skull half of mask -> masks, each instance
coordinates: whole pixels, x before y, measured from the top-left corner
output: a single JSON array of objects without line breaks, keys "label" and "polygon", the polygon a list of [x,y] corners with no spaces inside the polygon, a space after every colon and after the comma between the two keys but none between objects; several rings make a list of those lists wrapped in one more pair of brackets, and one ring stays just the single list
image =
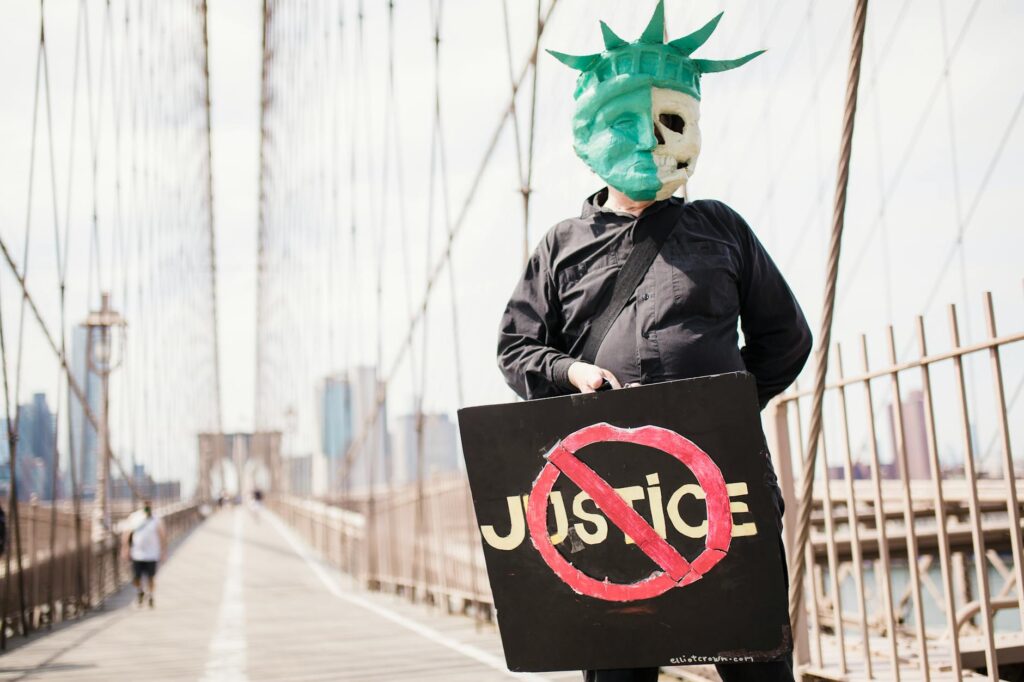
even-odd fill
[{"label": "skull half of mask", "polygon": [[668,198],[693,175],[701,146],[701,138],[699,126],[699,102],[691,96],[675,90],[653,87],[651,91],[652,118],[657,146],[653,149],[652,154],[661,186],[656,195],[657,200]]}]

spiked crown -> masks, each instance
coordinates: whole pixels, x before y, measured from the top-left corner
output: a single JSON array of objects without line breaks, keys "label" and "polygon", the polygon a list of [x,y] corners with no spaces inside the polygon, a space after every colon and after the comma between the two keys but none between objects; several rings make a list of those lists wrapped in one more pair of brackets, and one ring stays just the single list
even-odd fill
[{"label": "spiked crown", "polygon": [[574,97],[578,99],[584,93],[618,76],[641,76],[650,78],[655,86],[681,91],[700,100],[700,78],[702,74],[725,71],[739,67],[765,51],[760,50],[739,58],[730,60],[692,59],[691,55],[706,42],[716,28],[723,14],[719,14],[701,28],[688,35],[666,43],[664,39],[664,0],[659,0],[647,27],[636,41],[629,43],[617,36],[605,22],[600,22],[605,47],[604,51],[588,55],[571,55],[549,50],[550,54],[563,63],[580,72]]}]

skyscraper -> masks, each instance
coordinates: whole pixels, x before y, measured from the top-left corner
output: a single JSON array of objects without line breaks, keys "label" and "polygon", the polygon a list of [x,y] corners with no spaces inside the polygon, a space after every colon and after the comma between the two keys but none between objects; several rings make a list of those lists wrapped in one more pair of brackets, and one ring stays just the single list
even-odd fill
[{"label": "skyscraper", "polygon": [[[98,442],[96,429],[89,420],[83,407],[76,395],[72,392],[69,396],[71,429],[70,438],[70,456],[77,469],[77,480],[84,497],[89,498],[94,497],[97,478],[97,454]],[[91,350],[89,341],[90,329],[83,324],[75,327],[72,333],[71,356],[71,370],[75,381],[84,393],[90,409],[98,419],[101,411],[102,389],[100,375],[90,370],[88,363],[88,354]]]},{"label": "skyscraper", "polygon": [[[445,413],[424,413],[423,418],[423,472],[426,477],[436,473],[458,470],[458,451],[456,426]],[[417,479],[418,473],[418,459],[417,414],[398,416],[392,441],[395,467],[394,474],[394,483],[399,484],[408,483]]]},{"label": "skyscraper", "polygon": [[352,412],[352,393],[350,385],[344,375],[327,376],[320,386],[318,399],[320,428],[321,452],[326,461],[326,470],[328,478],[328,491],[334,490],[336,486],[337,469],[340,461],[344,456],[353,437]]},{"label": "skyscraper", "polygon": [[32,493],[45,501],[53,498],[53,477],[56,458],[55,445],[55,418],[47,403],[45,393],[36,393],[31,402],[17,406],[17,426],[18,430],[17,453],[17,470],[19,497],[29,497]]},{"label": "skyscraper", "polygon": [[[906,397],[901,402],[901,413],[907,465],[908,478],[914,480],[931,479],[927,433],[925,419],[925,409],[922,391],[914,389],[908,392]],[[894,407],[890,405],[889,415],[890,429],[894,453],[898,452],[895,413]]]},{"label": "skyscraper", "polygon": [[324,382],[322,390],[323,427],[322,432],[322,449],[329,458],[335,459],[343,455],[352,438],[351,409],[352,394],[351,388],[343,377],[328,377]]},{"label": "skyscraper", "polygon": [[[371,428],[368,423],[376,409],[378,391],[383,390],[383,385],[377,381],[375,368],[366,366],[357,366],[344,373],[326,377],[319,388],[318,396],[321,442],[321,453],[326,463],[327,479],[327,494],[333,494],[344,489],[353,490],[367,487],[372,477],[374,484],[379,485],[387,481],[390,462],[387,439],[387,423],[386,402]],[[355,459],[345,475],[345,457],[353,441],[361,436],[364,428],[369,428]]]}]

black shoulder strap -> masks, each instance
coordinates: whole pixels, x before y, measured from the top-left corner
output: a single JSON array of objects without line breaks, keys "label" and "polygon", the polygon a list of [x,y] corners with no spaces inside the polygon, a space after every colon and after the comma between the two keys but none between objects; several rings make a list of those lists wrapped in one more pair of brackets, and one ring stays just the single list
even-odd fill
[{"label": "black shoulder strap", "polygon": [[616,276],[610,300],[591,325],[589,333],[580,357],[584,362],[593,363],[602,344],[609,330],[648,271],[667,238],[675,226],[677,214],[670,206],[665,206],[648,218],[641,217],[634,228],[636,236],[640,241],[634,245],[626,261]]}]

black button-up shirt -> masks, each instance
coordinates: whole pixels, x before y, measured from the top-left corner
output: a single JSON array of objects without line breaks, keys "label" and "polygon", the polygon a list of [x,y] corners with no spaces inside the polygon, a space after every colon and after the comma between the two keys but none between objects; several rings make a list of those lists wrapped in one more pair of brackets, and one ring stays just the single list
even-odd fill
[{"label": "black button-up shirt", "polygon": [[[676,226],[625,308],[610,329],[594,363],[612,372],[622,383],[650,383],[743,370],[755,375],[761,407],[796,379],[811,349],[811,334],[798,303],[775,264],[742,218],[724,203],[704,200],[691,203],[672,197],[648,207],[643,214],[665,210],[678,214]],[[610,299],[615,277],[631,251],[637,217],[601,209],[606,189],[587,199],[581,216],[555,224],[532,255],[502,317],[498,347],[498,364],[508,384],[523,398],[532,399],[566,394],[575,391],[566,374],[584,346],[590,325]],[[740,350],[737,324],[742,327],[745,344]]]}]

